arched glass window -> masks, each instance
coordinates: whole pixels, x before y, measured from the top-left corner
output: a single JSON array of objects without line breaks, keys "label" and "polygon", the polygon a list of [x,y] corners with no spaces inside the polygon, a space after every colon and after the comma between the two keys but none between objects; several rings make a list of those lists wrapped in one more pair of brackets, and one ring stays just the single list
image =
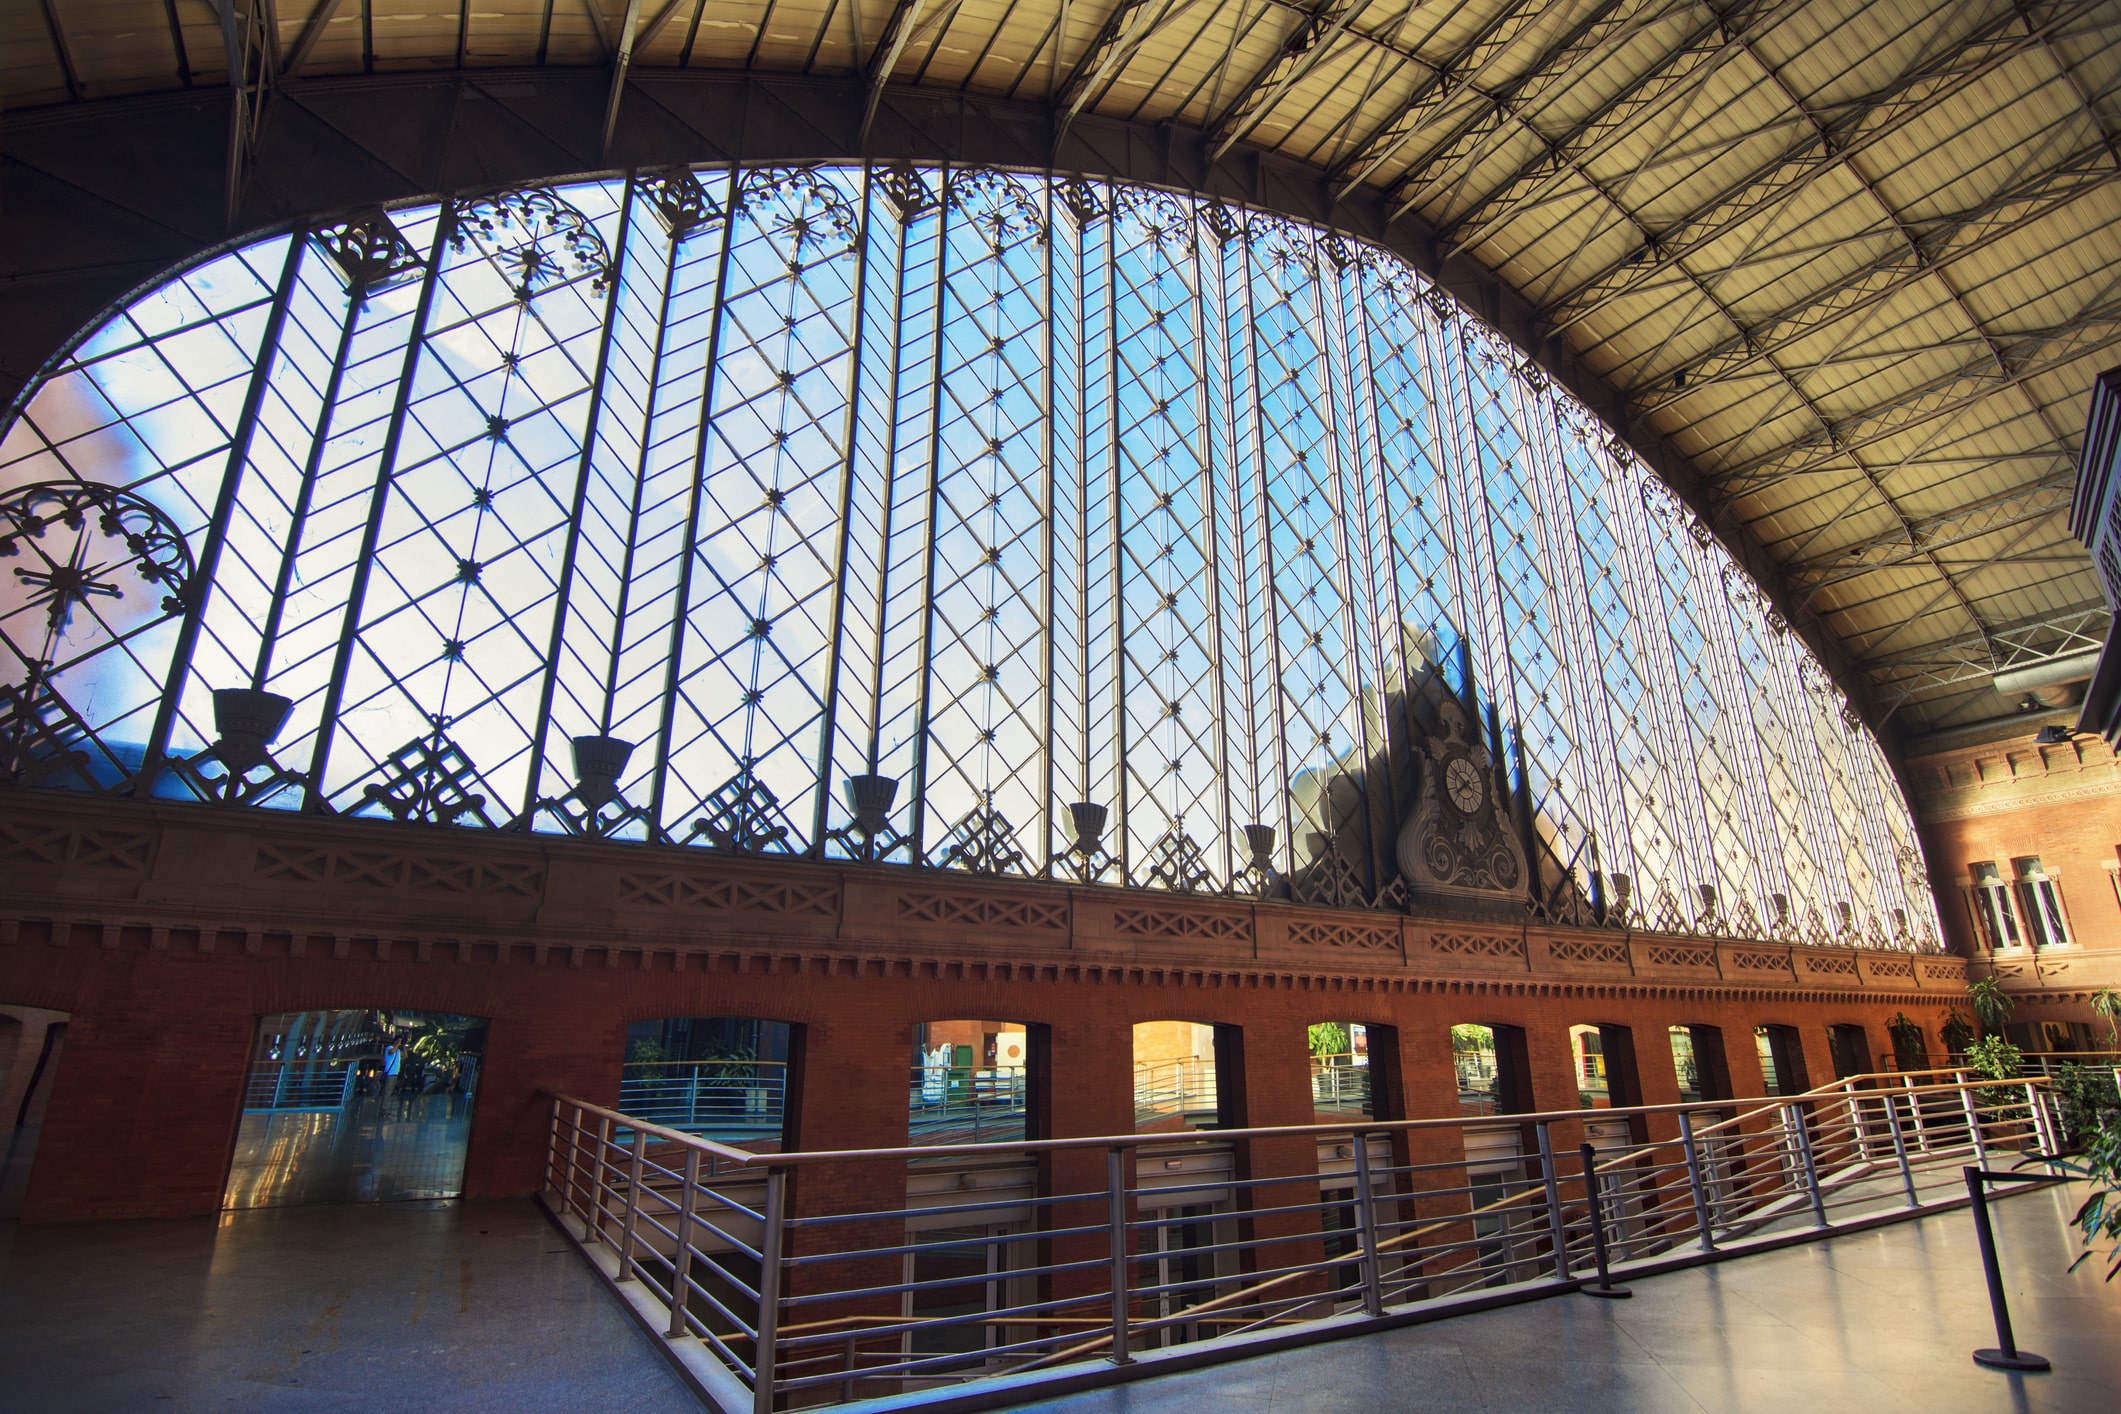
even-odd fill
[{"label": "arched glass window", "polygon": [[1555,921],[1897,946],[1934,946],[1935,925],[1907,808],[1880,754],[1818,665],[1703,526],[1574,400],[1394,255],[1278,216],[1170,192],[986,169],[856,166],[685,170],[423,203],[261,239],[203,260],[115,311],[41,378],[0,443],[0,772],[19,783],[768,853],[860,858],[1191,891],[1259,891],[1344,907],[1407,908],[1428,897],[1486,900]]}]

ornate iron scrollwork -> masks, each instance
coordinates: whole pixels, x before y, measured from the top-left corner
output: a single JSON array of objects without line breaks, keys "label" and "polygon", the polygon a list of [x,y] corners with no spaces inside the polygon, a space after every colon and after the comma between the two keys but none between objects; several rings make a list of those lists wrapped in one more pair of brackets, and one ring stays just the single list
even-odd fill
[{"label": "ornate iron scrollwork", "polygon": [[1185,831],[1182,824],[1175,824],[1153,845],[1147,864],[1147,876],[1155,884],[1173,892],[1194,894],[1212,888],[1212,876],[1202,849]]},{"label": "ornate iron scrollwork", "polygon": [[470,760],[438,725],[433,731],[398,748],[383,764],[383,781],[364,786],[361,809],[376,806],[401,823],[459,824],[471,819],[491,828],[493,822],[484,810],[489,796],[469,788],[482,782]]},{"label": "ornate iron scrollwork", "polygon": [[679,167],[635,177],[635,189],[654,214],[673,243],[681,242],[696,230],[720,222],[723,214],[713,195],[689,168]]},{"label": "ornate iron scrollwork", "polygon": [[687,839],[705,837],[714,848],[737,853],[789,852],[792,829],[774,792],[754,774],[752,763],[746,760],[737,774],[721,785],[702,802],[703,815],[693,822]]},{"label": "ornate iron scrollwork", "polygon": [[461,254],[473,242],[514,280],[518,299],[527,301],[555,285],[586,277],[592,294],[605,294],[613,277],[613,260],[603,237],[584,213],[547,188],[531,187],[459,201],[451,212],[450,248]]},{"label": "ornate iron scrollwork", "polygon": [[32,558],[34,566],[15,566],[13,576],[28,589],[27,605],[46,609],[46,653],[69,626],[74,611],[98,599],[123,599],[130,579],[160,592],[159,606],[164,615],[183,612],[196,568],[186,538],[160,509],[137,493],[94,482],[59,481],[30,484],[0,495],[0,558]]},{"label": "ornate iron scrollwork", "polygon": [[989,801],[970,811],[957,822],[943,852],[941,867],[963,869],[971,872],[992,875],[1025,873],[1025,857],[1015,844],[1013,826]]},{"label": "ornate iron scrollwork", "polygon": [[350,297],[358,303],[370,296],[417,279],[427,263],[380,208],[361,213],[337,225],[316,231],[311,238],[345,276]]}]

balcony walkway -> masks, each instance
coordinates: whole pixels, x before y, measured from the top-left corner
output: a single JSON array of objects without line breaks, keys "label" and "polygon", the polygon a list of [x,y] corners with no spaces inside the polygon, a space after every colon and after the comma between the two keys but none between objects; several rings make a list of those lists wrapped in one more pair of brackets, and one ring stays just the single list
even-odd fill
[{"label": "balcony walkway", "polygon": [[697,1400],[547,1218],[529,1201],[487,1203],[425,1202],[269,1209],[189,1220],[0,1228],[0,1408],[16,1414],[237,1410],[284,1414],[332,1411],[567,1412],[589,1409],[664,1414],[700,1414]]},{"label": "balcony walkway", "polygon": [[1324,1414],[1426,1409],[1445,1411],[1685,1411],[1859,1411],[1863,1414],[2002,1414],[2006,1411],[2109,1414],[2121,1409],[2121,1279],[2107,1284],[2089,1263],[2072,1275],[2065,1270],[2079,1249],[2069,1221],[2083,1188],[2071,1185],[2001,1199],[1992,1206],[2017,1340],[2053,1361],[2052,1374],[2009,1375],[1974,1366],[1970,1350],[1996,1344],[1971,1219],[1964,1210],[1628,1283],[1636,1294],[1625,1302],[1566,1296],[1024,1406],[1020,1414]]},{"label": "balcony walkway", "polygon": [[[612,1410],[698,1414],[692,1396],[550,1222],[528,1202],[295,1208],[185,1221],[32,1228],[0,1225],[0,1403],[11,1411],[196,1410]],[[1993,1341],[1969,1216],[1958,1212],[1635,1282],[1635,1299],[1615,1304],[1572,1295],[1027,1406],[1047,1414],[1196,1414],[1200,1411],[1646,1410],[2062,1411],[2105,1414],[2121,1408],[2121,1284],[2063,1271],[2075,1253],[2069,1188],[2013,1196],[1994,1207],[2020,1341],[2056,1362],[2052,1375],[2015,1377],[1976,1368],[1967,1353]]]}]

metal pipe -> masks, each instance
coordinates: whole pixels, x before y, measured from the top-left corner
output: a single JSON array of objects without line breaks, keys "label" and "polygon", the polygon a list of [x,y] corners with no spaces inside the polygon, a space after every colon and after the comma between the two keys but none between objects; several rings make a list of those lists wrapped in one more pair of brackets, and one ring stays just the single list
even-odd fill
[{"label": "metal pipe", "polygon": [[767,1177],[764,1221],[761,1245],[761,1270],[753,1375],[753,1414],[774,1414],[779,1314],[787,1175],[784,1170],[771,1170]]},{"label": "metal pipe", "polygon": [[1692,1129],[1692,1116],[1684,1111],[1678,1116],[1685,1163],[1697,1226],[1698,1242],[1702,1252],[1715,1251],[1712,1216]]},{"label": "metal pipe", "polygon": [[1114,1365],[1126,1365],[1133,1361],[1129,1350],[1128,1267],[1124,1150],[1114,1146],[1107,1150],[1107,1173],[1111,1334],[1111,1347],[1108,1358]]}]

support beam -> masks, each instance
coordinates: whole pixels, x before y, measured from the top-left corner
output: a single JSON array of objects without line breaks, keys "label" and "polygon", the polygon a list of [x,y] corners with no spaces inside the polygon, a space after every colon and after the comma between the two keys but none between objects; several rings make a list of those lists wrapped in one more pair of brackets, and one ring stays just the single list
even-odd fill
[{"label": "support beam", "polygon": [[227,229],[235,228],[248,163],[254,147],[269,87],[269,72],[262,41],[263,16],[258,0],[249,0],[249,8],[240,18],[235,11],[238,0],[219,0],[218,15],[222,32],[231,93],[231,111],[225,169],[224,216]]},{"label": "support beam", "polygon": [[864,112],[858,135],[857,150],[865,149],[887,83],[901,56],[916,37],[949,22],[960,7],[962,0],[945,0],[923,20],[928,0],[897,0],[870,56],[865,73]]},{"label": "support beam", "polygon": [[40,0],[44,20],[69,98],[77,102],[82,99],[83,93],[69,43],[57,13],[55,0]]},{"label": "support beam", "polygon": [[1694,205],[1688,213],[1658,231],[1652,239],[1565,291],[1541,300],[1539,316],[1561,332],[1589,318],[1675,264],[1794,199],[1822,175],[1890,137],[2022,53],[2039,48],[2043,36],[2091,13],[2101,0],[2074,0],[2056,8],[2034,28],[2014,10],[1999,13],[1938,55],[1917,59],[1882,90],[1817,112],[1818,131],[1805,130],[1794,143]]},{"label": "support beam", "polygon": [[2008,529],[2049,519],[2069,507],[2076,480],[2075,466],[2066,459],[2041,480],[1938,514],[1910,519],[1899,529],[1786,564],[1792,583],[1805,589],[1808,596],[1877,570],[1919,561],[1934,551],[1965,543]]},{"label": "support beam", "polygon": [[1822,290],[1810,292],[1761,317],[1668,374],[1657,374],[1658,388],[1630,399],[1635,415],[1647,417],[1674,406],[1721,380],[1753,370],[1776,346],[1818,333],[1874,308],[1907,287],[2017,233],[2088,194],[2121,180],[2121,164],[2103,144],[2095,144],[1997,192],[1994,196],[1962,211],[1905,225],[1914,245],[1898,243]]},{"label": "support beam", "polygon": [[306,22],[281,70],[283,77],[292,78],[297,75],[337,12],[343,0],[318,0],[318,4]]},{"label": "support beam", "polygon": [[2121,343],[2121,291],[2105,291],[2066,323],[2009,337],[1998,342],[1993,355],[1986,348],[1886,401],[1825,423],[1823,430],[1770,452],[1712,473],[1711,480],[1721,494],[1733,499],[1760,493],[1793,478],[1837,470],[1840,463],[1862,449],[1944,417],[1952,416],[1995,394]]},{"label": "support beam", "polygon": [[1057,149],[1071,123],[1125,65],[1145,40],[1158,28],[1194,6],[1200,0],[1121,0],[1063,83],[1055,98],[1054,144]]},{"label": "support beam", "polygon": [[1989,679],[2001,672],[2030,668],[2100,648],[2112,616],[2103,601],[2086,601],[2059,609],[1863,663],[1864,675],[1873,686],[1872,701],[1891,711],[1915,698]]},{"label": "support beam", "polygon": [[[1511,0],[1477,31],[1469,43],[1438,68],[1422,75],[1391,117],[1330,170],[1342,197],[1364,182],[1393,158],[1446,108],[1464,94],[1460,80],[1470,80],[1497,53],[1546,13],[1546,7],[1533,0]],[[1569,50],[1575,36],[1620,9],[1620,0],[1604,0],[1557,45],[1542,53],[1519,78],[1496,90],[1494,103],[1483,105],[1480,111],[1501,116],[1513,92]]]},{"label": "support beam", "polygon": [[1266,118],[1284,94],[1327,57],[1352,20],[1362,12],[1368,0],[1318,0],[1299,12],[1295,26],[1285,35],[1273,59],[1247,81],[1207,130],[1211,161],[1218,160]]},{"label": "support beam", "polygon": [[612,74],[602,131],[600,153],[605,159],[609,157],[618,121],[638,23],[641,0],[627,0],[618,46],[613,61]]}]

